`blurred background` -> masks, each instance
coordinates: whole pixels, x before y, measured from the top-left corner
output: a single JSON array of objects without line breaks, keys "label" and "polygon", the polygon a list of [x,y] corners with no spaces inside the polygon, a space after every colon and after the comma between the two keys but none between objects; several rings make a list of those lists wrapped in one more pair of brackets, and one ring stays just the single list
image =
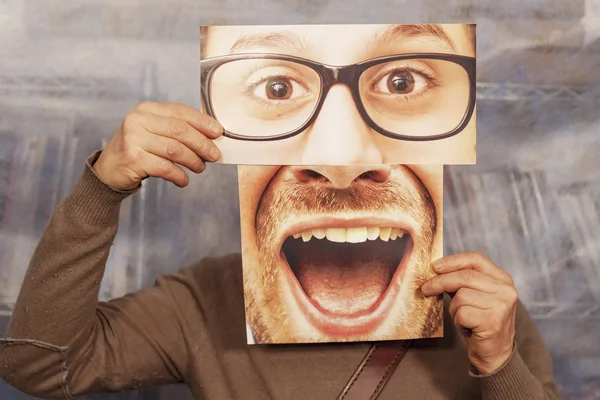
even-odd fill
[{"label": "blurred background", "polygon": [[[30,257],[42,231],[58,202],[67,194],[83,170],[85,158],[108,141],[124,116],[141,100],[179,101],[198,107],[199,26],[232,24],[473,22],[478,24],[478,165],[445,167],[445,252],[481,250],[514,276],[521,298],[536,321],[551,352],[564,399],[600,399],[600,101],[600,0],[503,0],[426,0],[416,1],[268,0],[127,0],[0,0],[0,335],[4,332]],[[141,192],[125,201],[122,208],[121,225],[102,286],[102,300],[150,286],[157,277],[208,256],[240,251],[236,166],[212,165],[184,191],[158,181],[149,181]],[[184,386],[170,386],[142,391],[87,397],[91,399],[142,399],[191,398]],[[0,381],[0,400],[29,399]]]}]

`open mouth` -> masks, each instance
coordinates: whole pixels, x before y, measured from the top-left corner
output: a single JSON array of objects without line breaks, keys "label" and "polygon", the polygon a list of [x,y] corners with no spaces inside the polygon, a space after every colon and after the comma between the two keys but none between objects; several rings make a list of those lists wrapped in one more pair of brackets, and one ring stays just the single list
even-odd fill
[{"label": "open mouth", "polygon": [[355,226],[335,227],[322,225],[317,227],[309,227],[294,231],[285,237],[281,249],[282,258],[286,261],[293,276],[297,282],[296,298],[309,320],[321,330],[331,334],[337,329],[339,334],[347,334],[353,330],[363,334],[374,329],[380,324],[399,289],[413,246],[410,230],[406,227],[388,226]]}]

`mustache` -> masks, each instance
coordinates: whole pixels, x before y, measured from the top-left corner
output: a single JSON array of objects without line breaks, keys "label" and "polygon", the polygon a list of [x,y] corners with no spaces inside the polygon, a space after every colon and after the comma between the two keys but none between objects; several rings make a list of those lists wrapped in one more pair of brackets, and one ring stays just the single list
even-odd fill
[{"label": "mustache", "polygon": [[423,236],[433,238],[436,228],[436,213],[432,198],[420,180],[415,179],[397,179],[384,182],[375,182],[360,180],[353,182],[348,188],[338,189],[322,182],[301,183],[294,180],[288,180],[278,183],[276,187],[268,186],[259,202],[255,222],[259,244],[274,237],[278,223],[291,214],[312,215],[329,215],[337,213],[367,212],[378,213],[401,211],[420,223],[423,229]]}]

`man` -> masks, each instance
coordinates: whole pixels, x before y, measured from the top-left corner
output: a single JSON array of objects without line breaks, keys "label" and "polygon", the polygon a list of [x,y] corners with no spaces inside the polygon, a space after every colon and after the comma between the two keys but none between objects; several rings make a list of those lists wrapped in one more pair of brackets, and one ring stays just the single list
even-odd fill
[{"label": "man", "polygon": [[[120,201],[133,193],[147,176],[159,177],[184,187],[189,181],[183,166],[196,173],[204,170],[206,161],[217,161],[220,150],[210,141],[223,133],[216,120],[184,105],[144,103],[131,113],[101,153],[93,155],[76,187],[59,205],[37,247],[23,283],[5,339],[0,342],[0,376],[19,389],[40,397],[71,398],[86,393],[137,388],[146,385],[186,382],[197,399],[335,399],[367,352],[369,343],[268,346],[246,346],[240,257],[235,255],[217,259],[207,259],[174,275],[159,278],[154,288],[98,304],[98,289],[118,224]],[[437,296],[447,292],[455,294],[446,311],[447,329],[443,339],[415,341],[378,399],[558,399],[550,358],[531,319],[520,305],[511,278],[488,259],[478,254],[457,254],[434,261],[432,267],[438,275],[421,285],[423,296]]]},{"label": "man", "polygon": [[437,337],[442,335],[442,303],[440,298],[423,296],[420,286],[432,277],[431,261],[442,256],[442,215],[443,167],[439,165],[360,165],[351,166],[240,166],[238,174],[242,228],[242,255],[246,311],[252,343],[297,343],[386,340]]},{"label": "man", "polygon": [[430,25],[305,25],[283,26],[228,26],[202,27],[201,83],[203,106],[224,127],[225,133],[216,141],[223,154],[222,162],[245,164],[295,165],[410,164],[475,164],[476,131],[475,105],[475,25]]}]

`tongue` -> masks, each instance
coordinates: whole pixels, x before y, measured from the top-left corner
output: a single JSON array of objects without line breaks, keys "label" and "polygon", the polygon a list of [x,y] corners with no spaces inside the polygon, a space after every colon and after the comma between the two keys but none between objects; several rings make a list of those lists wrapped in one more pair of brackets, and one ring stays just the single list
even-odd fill
[{"label": "tongue", "polygon": [[382,296],[388,286],[401,259],[397,254],[398,244],[380,241],[361,243],[362,244],[335,243],[324,240],[312,240],[308,243],[302,243],[296,240],[294,251],[286,253],[288,257],[288,261],[305,292],[317,305],[328,312],[340,315],[352,315],[366,311],[373,307]]}]

